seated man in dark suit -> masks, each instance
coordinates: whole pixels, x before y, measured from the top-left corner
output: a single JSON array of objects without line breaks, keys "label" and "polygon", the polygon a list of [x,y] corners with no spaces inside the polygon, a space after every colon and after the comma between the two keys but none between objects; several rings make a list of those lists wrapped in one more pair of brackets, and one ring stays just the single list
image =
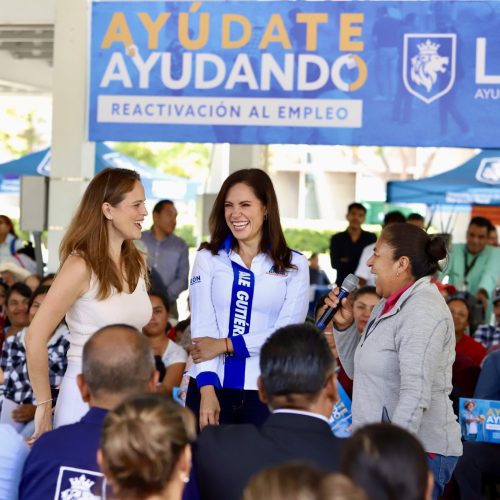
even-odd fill
[{"label": "seated man in dark suit", "polygon": [[79,422],[63,426],[44,434],[36,440],[25,464],[19,491],[19,498],[30,500],[56,498],[100,498],[103,478],[97,463],[96,456],[99,445],[102,424],[107,412],[130,395],[147,391],[154,392],[158,378],[150,343],[139,331],[129,325],[112,325],[99,330],[88,340],[83,349],[82,362],[82,373],[78,375],[77,381],[83,400],[89,404],[90,409]]},{"label": "seated man in dark suit", "polygon": [[195,452],[194,470],[201,497],[205,500],[239,500],[246,485],[251,476],[262,469],[294,460],[304,461],[326,471],[338,471],[342,442],[332,434],[328,421],[337,398],[335,361],[323,334],[311,324],[288,325],[276,331],[263,345],[260,355],[260,366],[261,374],[258,380],[259,395],[262,401],[267,403],[272,413],[261,428],[251,425],[208,426],[200,434]]}]

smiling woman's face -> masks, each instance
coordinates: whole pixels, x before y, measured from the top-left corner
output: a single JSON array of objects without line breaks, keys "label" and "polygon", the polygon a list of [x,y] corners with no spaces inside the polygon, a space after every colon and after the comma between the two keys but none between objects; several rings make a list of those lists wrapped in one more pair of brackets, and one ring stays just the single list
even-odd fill
[{"label": "smiling woman's face", "polygon": [[460,333],[465,332],[468,325],[469,316],[469,312],[466,305],[460,300],[451,300],[448,304],[453,320],[455,329],[455,332]]},{"label": "smiling woman's face", "polygon": [[371,313],[373,309],[380,299],[376,294],[372,293],[364,293],[356,298],[353,304],[353,310],[354,320],[358,333],[362,333],[370,317]]},{"label": "smiling woman's face", "polygon": [[255,242],[260,243],[262,235],[262,227],[266,212],[266,208],[262,202],[257,198],[253,190],[247,185],[243,183],[237,183],[229,189],[225,202],[225,220],[235,239],[240,242],[251,243]]},{"label": "smiling woman's face", "polygon": [[143,332],[147,337],[151,337],[159,335],[164,335],[168,324],[168,313],[163,302],[159,297],[150,294],[150,298],[152,307],[152,316],[150,320],[147,325],[143,328]]},{"label": "smiling woman's face", "polygon": [[131,191],[125,194],[123,200],[114,207],[106,203],[109,214],[109,218],[108,231],[112,231],[125,240],[141,239],[142,224],[147,213],[145,206],[145,194],[143,185],[137,181]]},{"label": "smiling woman's face", "polygon": [[16,291],[14,291],[10,296],[7,302],[6,307],[6,313],[9,320],[14,327],[20,327],[28,325],[28,312],[29,298],[25,297]]},{"label": "smiling woman's face", "polygon": [[398,262],[393,259],[394,250],[388,245],[383,237],[380,237],[375,246],[373,254],[368,261],[367,264],[371,269],[372,274],[376,275],[375,285],[377,294],[385,298],[390,296],[399,290],[400,286],[399,282],[396,280],[397,274]]}]

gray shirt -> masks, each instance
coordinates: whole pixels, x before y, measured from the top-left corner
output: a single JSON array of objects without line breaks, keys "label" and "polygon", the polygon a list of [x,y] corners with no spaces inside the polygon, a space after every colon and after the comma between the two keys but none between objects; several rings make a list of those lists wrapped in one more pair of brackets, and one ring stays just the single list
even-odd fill
[{"label": "gray shirt", "polygon": [[452,387],[452,367],[455,357],[455,338],[453,321],[449,309],[437,288],[427,276],[419,280],[401,295],[391,310],[381,316],[385,302],[384,298],[376,305],[361,337],[357,334],[355,325],[344,331],[334,331],[341,362],[348,376],[354,379],[352,412],[354,428],[370,423],[381,422],[384,406],[391,421],[415,434],[423,444],[425,451],[446,456],[461,456],[462,450],[459,425],[456,420],[449,397]]},{"label": "gray shirt", "polygon": [[188,254],[188,247],[184,240],[174,234],[170,234],[162,240],[157,240],[154,236],[151,231],[144,231],[141,240],[146,246],[148,251],[148,265],[156,270],[162,279],[163,283],[167,289],[170,301],[175,301],[178,297],[180,293],[188,288],[189,261]]}]

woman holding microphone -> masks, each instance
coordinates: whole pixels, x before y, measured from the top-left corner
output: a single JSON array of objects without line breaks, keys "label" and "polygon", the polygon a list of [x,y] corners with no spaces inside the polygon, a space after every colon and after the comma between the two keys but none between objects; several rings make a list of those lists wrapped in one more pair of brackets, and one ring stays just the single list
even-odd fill
[{"label": "woman holding microphone", "polygon": [[277,199],[271,180],[264,171],[257,169],[244,169],[231,174],[224,182],[214,204],[209,220],[211,241],[200,246],[192,272],[190,290],[193,348],[191,353],[195,364],[189,373],[191,377],[187,397],[187,404],[199,418],[200,428],[209,424],[228,423],[262,423],[268,415],[267,407],[259,401],[257,391],[260,348],[270,334],[281,326],[305,321],[308,305],[309,275],[308,262],[304,256],[288,248],[281,227]]},{"label": "woman holding microphone", "polygon": [[[443,298],[430,279],[439,269],[439,261],[447,256],[445,241],[440,237],[431,238],[426,232],[413,225],[398,223],[387,226],[383,231],[368,262],[372,273],[376,275],[376,290],[383,298],[374,309],[361,336],[356,332],[351,302],[345,298],[334,317],[334,333],[341,361],[347,373],[354,381],[352,413],[354,426],[358,428],[365,424],[384,421],[396,424],[418,436],[428,455],[429,466],[435,477],[434,499],[442,493],[462,452],[459,426],[454,415],[450,398],[452,367],[455,355],[455,341],[453,321]],[[338,300],[333,290],[326,302],[329,306],[337,306]]]}]

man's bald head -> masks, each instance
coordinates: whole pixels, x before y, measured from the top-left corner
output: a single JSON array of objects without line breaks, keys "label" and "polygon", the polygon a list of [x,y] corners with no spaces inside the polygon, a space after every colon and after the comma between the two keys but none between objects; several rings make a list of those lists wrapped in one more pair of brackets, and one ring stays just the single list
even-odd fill
[{"label": "man's bald head", "polygon": [[155,371],[154,356],[149,342],[136,328],[122,324],[117,324],[101,328],[90,338],[83,348],[82,363],[82,374],[93,398],[99,398],[106,394],[117,396],[126,396],[130,394],[146,391]]}]

